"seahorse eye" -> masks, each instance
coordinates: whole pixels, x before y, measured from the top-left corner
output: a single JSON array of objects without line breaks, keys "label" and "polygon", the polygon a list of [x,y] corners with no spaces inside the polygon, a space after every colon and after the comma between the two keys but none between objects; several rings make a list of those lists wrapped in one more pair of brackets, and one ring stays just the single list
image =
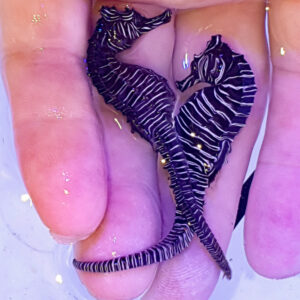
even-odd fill
[{"label": "seahorse eye", "polygon": [[197,69],[197,65],[194,60],[193,62],[192,60],[191,66],[191,70],[195,72],[197,72],[198,68]]},{"label": "seahorse eye", "polygon": [[99,31],[99,33],[103,31],[103,23],[98,22],[96,29],[98,33]]},{"label": "seahorse eye", "polygon": [[219,54],[218,57],[214,57],[214,61],[211,63],[210,70],[210,74],[212,78],[213,79],[214,79],[218,78],[220,74],[223,67],[223,61],[219,58]]}]

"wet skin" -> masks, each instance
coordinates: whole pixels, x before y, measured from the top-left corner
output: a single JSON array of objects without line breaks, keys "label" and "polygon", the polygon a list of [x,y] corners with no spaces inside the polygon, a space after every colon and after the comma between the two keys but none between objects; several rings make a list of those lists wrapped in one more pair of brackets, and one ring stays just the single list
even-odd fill
[{"label": "wet skin", "polygon": [[[42,219],[52,232],[74,240],[82,239],[94,232],[90,237],[76,246],[77,254],[86,259],[101,259],[111,257],[113,251],[123,254],[149,247],[167,233],[173,220],[172,203],[164,174],[156,174],[156,159],[146,142],[133,138],[128,127],[116,113],[104,107],[95,107],[82,61],[92,26],[90,20],[90,4],[84,1],[53,1],[46,4],[47,16],[40,25],[31,23],[32,14],[41,9],[38,1],[26,1],[26,7],[19,1],[2,1],[0,5],[3,34],[3,62],[13,113],[16,143],[24,180]],[[300,106],[297,100],[299,92],[300,49],[298,27],[297,2],[288,0],[283,10],[280,0],[271,2],[270,17],[272,62],[274,66],[271,106],[266,136],[249,200],[245,228],[246,250],[250,264],[260,273],[266,276],[279,278],[294,275],[300,271],[299,209],[298,186],[295,182],[299,172],[299,142],[298,135]],[[243,2],[239,4],[219,5],[188,11],[178,12],[176,20],[142,38],[123,58],[130,63],[137,63],[150,68],[172,81],[184,78],[188,71],[181,68],[186,49],[191,55],[198,52],[212,34],[221,33],[236,51],[245,54],[254,71],[259,91],[247,125],[234,143],[228,164],[223,168],[208,192],[205,216],[223,249],[227,246],[233,225],[239,193],[250,154],[264,110],[268,83],[268,68],[264,33],[264,4],[259,1]],[[206,299],[211,292],[218,278],[218,270],[198,241],[194,240],[189,248],[180,256],[163,264],[156,273],[157,265],[109,275],[79,274],[92,294],[103,299],[129,299],[141,293],[152,284],[144,299]],[[156,15],[164,10],[155,6],[136,5],[144,15]],[[175,6],[208,4],[200,1],[177,1]],[[69,171],[68,196],[64,192],[66,181],[61,174]],[[52,111],[54,106],[62,111],[62,120]],[[100,3],[96,3],[93,9],[95,20]],[[118,118],[123,126],[121,131],[113,118]],[[285,56],[280,55],[281,44],[285,46]],[[174,57],[166,55],[172,52],[174,44]],[[159,199],[170,199],[161,204]],[[158,217],[160,210],[163,218]]]}]

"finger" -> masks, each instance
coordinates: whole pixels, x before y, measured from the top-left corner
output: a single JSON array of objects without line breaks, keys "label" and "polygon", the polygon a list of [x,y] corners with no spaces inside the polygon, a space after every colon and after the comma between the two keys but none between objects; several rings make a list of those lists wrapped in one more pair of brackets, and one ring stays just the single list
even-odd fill
[{"label": "finger", "polygon": [[81,239],[93,232],[102,218],[106,205],[106,179],[101,129],[91,102],[91,93],[86,78],[83,61],[88,33],[89,4],[86,0],[41,2],[36,0],[27,1],[26,4],[18,0],[12,1],[1,1],[0,8],[3,33],[3,64],[6,82],[12,110],[15,141],[21,169],[26,186],[33,200],[35,206],[42,220],[54,234],[59,235],[59,239],[66,242]]},{"label": "finger", "polygon": [[[86,261],[101,261],[129,254],[146,249],[157,243],[161,237],[161,223],[159,195],[156,172],[156,156],[151,146],[137,134],[132,135],[124,117],[110,106],[103,104],[103,97],[97,97],[100,104],[100,112],[103,121],[105,141],[108,165],[108,205],[105,217],[101,225],[91,237],[77,244],[75,248],[75,256],[77,260]],[[79,272],[80,278],[92,295],[99,299],[132,299],[140,295],[152,283],[158,265],[151,266],[125,271],[107,274],[95,274]],[[172,22],[147,33],[136,41],[132,48],[118,56],[119,59],[128,63],[150,68],[164,77],[169,78],[171,58],[168,54],[172,52],[174,38]],[[151,6],[128,4],[146,17],[159,15],[164,9]],[[94,7],[95,19],[99,18],[98,10],[102,4],[99,0]],[[115,5],[118,9],[123,10],[125,5],[104,2],[107,6]]]},{"label": "finger", "polygon": [[[246,126],[233,142],[232,151],[228,157],[228,163],[224,165],[219,174],[207,192],[204,213],[208,223],[223,249],[226,250],[233,227],[242,184],[255,139],[257,135],[265,107],[268,78],[267,48],[264,36],[264,6],[263,1],[234,4],[227,4],[179,13],[176,19],[176,43],[174,61],[174,76],[178,81],[190,74],[190,68],[183,68],[187,61],[191,62],[194,54],[198,54],[205,49],[207,41],[209,41],[212,35],[221,34],[223,39],[235,52],[243,54],[253,70],[258,90],[252,110]],[[145,299],[207,299],[211,293],[218,279],[219,271],[207,252],[199,241],[199,239],[195,239],[189,248],[177,257],[162,264],[155,281]]]},{"label": "finger", "polygon": [[299,120],[300,110],[299,98],[300,92],[300,54],[299,31],[300,3],[296,1],[277,1],[271,1],[270,10],[270,21],[269,25],[271,50],[273,67],[272,93],[265,137],[251,191],[246,215],[245,236],[247,257],[253,268],[259,273],[267,277],[276,278],[288,277],[300,272],[300,220],[299,216],[300,210],[299,194],[300,190],[298,180],[300,174],[299,135],[300,124]]},{"label": "finger", "polygon": [[[104,220],[92,236],[76,245],[75,256],[77,260],[88,261],[104,260],[132,253],[150,247],[160,239],[161,227],[159,204],[159,197],[155,172],[155,157],[151,148],[138,136],[134,139],[130,131],[129,125],[124,122],[122,116],[114,114],[107,108],[103,107],[101,112],[104,114],[103,119],[107,156],[109,167],[108,205]],[[156,271],[156,264],[152,266],[108,274],[96,274],[79,272],[81,280],[87,287],[90,293],[98,299],[120,299],[120,295],[125,299],[131,299],[140,295],[152,281]],[[121,130],[115,120],[121,125]],[[100,101],[104,101],[101,97]]]},{"label": "finger", "polygon": [[[154,5],[162,7],[167,7],[171,9],[192,9],[215,5],[232,2],[237,2],[246,1],[248,0],[200,0],[202,1],[196,0],[178,0],[174,1],[170,0],[136,0],[133,2],[137,4],[137,3]],[[106,2],[110,2],[109,0]]]}]

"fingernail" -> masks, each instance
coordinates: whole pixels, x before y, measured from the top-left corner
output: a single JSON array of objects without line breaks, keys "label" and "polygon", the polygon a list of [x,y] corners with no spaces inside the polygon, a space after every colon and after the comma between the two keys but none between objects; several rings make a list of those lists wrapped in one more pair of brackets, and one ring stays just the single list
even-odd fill
[{"label": "fingernail", "polygon": [[50,233],[56,242],[63,244],[69,244],[74,243],[85,239],[90,235],[83,235],[85,236],[80,235],[76,236],[66,236],[57,234],[50,231]]}]

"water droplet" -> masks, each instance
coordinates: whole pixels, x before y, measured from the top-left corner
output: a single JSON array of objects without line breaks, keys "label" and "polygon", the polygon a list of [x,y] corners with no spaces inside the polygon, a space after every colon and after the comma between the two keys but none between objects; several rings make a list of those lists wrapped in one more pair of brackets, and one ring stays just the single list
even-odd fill
[{"label": "water droplet", "polygon": [[161,159],[161,161],[160,161],[162,165],[166,164],[166,159]]},{"label": "water droplet", "polygon": [[21,201],[25,203],[26,202],[31,200],[30,196],[28,195],[30,194],[22,194],[21,197]]},{"label": "water droplet", "polygon": [[116,118],[114,118],[115,123],[117,124],[120,130],[122,130],[122,126],[118,119]]},{"label": "water droplet", "polygon": [[55,280],[58,284],[62,284],[63,283],[63,279],[61,274],[57,274],[55,278]]}]

